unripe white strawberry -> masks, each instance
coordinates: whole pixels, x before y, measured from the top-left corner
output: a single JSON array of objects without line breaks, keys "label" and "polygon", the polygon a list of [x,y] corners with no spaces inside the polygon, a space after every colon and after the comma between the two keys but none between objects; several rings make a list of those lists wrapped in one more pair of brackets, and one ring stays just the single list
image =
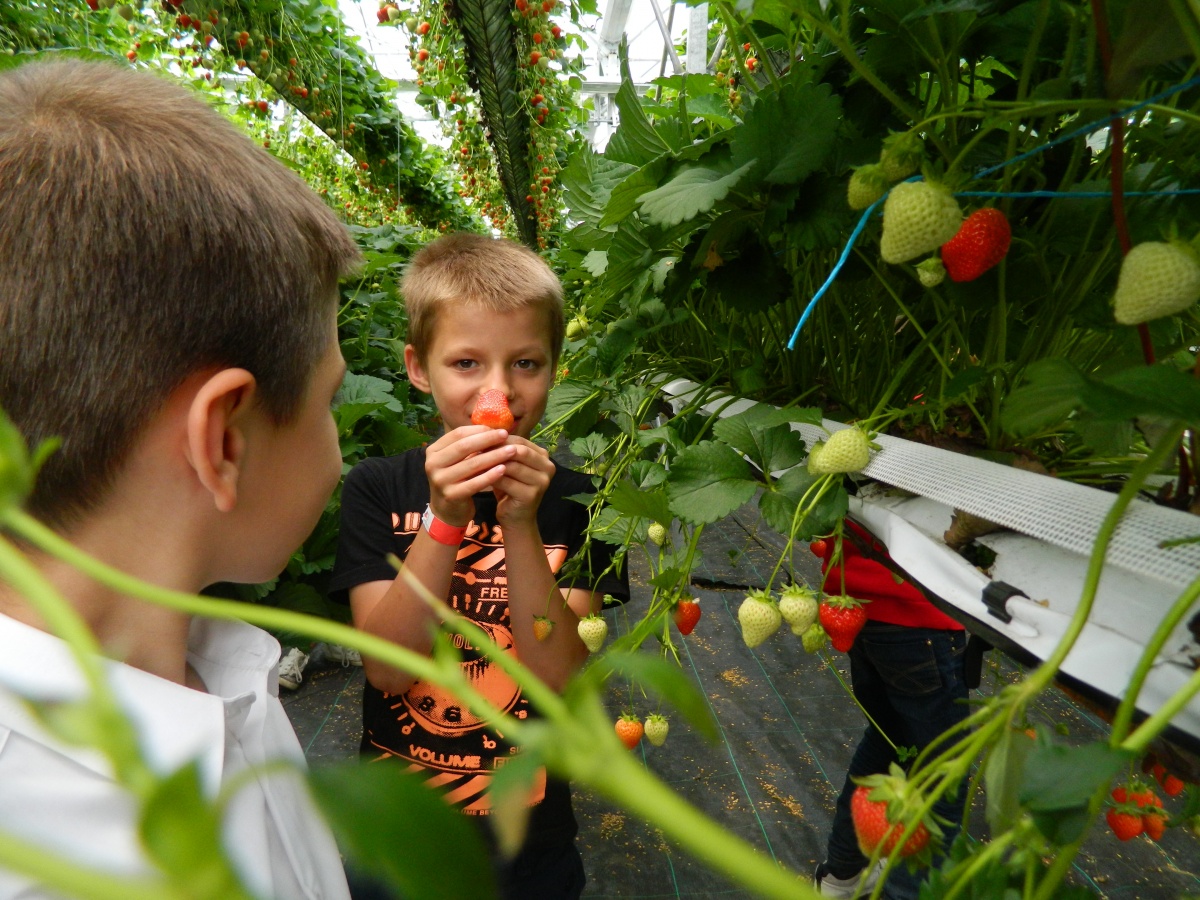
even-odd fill
[{"label": "unripe white strawberry", "polygon": [[659,747],[665,743],[669,729],[669,723],[667,719],[660,714],[655,713],[650,715],[645,721],[644,726],[644,732],[645,736],[653,746]]},{"label": "unripe white strawberry", "polygon": [[821,649],[825,644],[827,640],[827,635],[823,627],[819,623],[815,623],[805,630],[802,636],[802,643],[805,651],[810,654],[815,653]]},{"label": "unripe white strawberry", "polygon": [[801,636],[818,618],[818,602],[815,592],[804,586],[796,584],[790,584],[781,591],[779,603],[779,610],[783,618],[790,626],[794,635]]},{"label": "unripe white strawberry", "polygon": [[608,627],[606,621],[598,615],[593,614],[579,620],[577,627],[577,631],[582,641],[591,653],[597,653],[603,645],[608,632]]},{"label": "unripe white strawberry", "polygon": [[866,434],[854,426],[834,432],[825,443],[816,459],[810,458],[808,465],[809,472],[815,475],[851,473],[861,471],[870,461],[870,446]]},{"label": "unripe white strawberry", "polygon": [[807,468],[810,474],[825,474],[818,469],[820,468],[819,458],[825,446],[825,442],[819,440],[810,447],[807,459]]},{"label": "unripe white strawberry", "polygon": [[915,267],[920,283],[926,287],[934,287],[938,285],[945,279],[947,269],[939,257],[930,257],[919,264]]},{"label": "unripe white strawberry", "polygon": [[936,250],[956,235],[962,222],[962,211],[948,188],[942,185],[925,181],[899,183],[893,187],[884,204],[883,229],[880,246],[881,255],[885,262],[897,265]]},{"label": "unripe white strawberry", "polygon": [[855,169],[850,178],[848,186],[847,197],[849,207],[853,210],[864,210],[884,195],[888,186],[888,181],[878,164],[868,164]]},{"label": "unripe white strawberry", "polygon": [[923,142],[919,135],[914,132],[903,132],[890,135],[884,140],[879,165],[882,173],[891,182],[899,181],[917,172],[920,167],[923,156]]},{"label": "unripe white strawberry", "polygon": [[657,545],[661,546],[667,541],[667,529],[660,523],[654,522],[649,525],[647,534],[650,541]]},{"label": "unripe white strawberry", "polygon": [[1193,249],[1180,242],[1146,242],[1134,246],[1125,257],[1122,263],[1113,302],[1116,322],[1127,325],[1134,325],[1182,312],[1200,299],[1200,264]]},{"label": "unripe white strawberry", "polygon": [[782,619],[777,605],[768,592],[761,590],[755,590],[750,592],[739,607],[738,618],[742,628],[743,639],[747,646],[752,648],[761,644],[779,629]]}]

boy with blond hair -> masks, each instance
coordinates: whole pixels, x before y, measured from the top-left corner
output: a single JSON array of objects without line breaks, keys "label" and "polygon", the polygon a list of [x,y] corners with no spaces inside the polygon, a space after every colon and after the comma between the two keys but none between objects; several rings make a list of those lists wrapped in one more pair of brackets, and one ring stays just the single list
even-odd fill
[{"label": "boy with blond hair", "polygon": [[[277,575],[316,521],[340,475],[338,440],[329,405],[345,371],[336,336],[337,280],[360,260],[347,231],[306,185],[189,92],[158,77],[110,64],[69,60],[27,64],[0,75],[0,404],[30,444],[61,438],[25,507],[33,516],[101,561],[158,586],[194,593],[218,581],[262,582]],[[165,774],[196,760],[208,796],[231,790],[222,825],[222,842],[246,888],[257,896],[319,900],[349,896],[337,848],[296,775],[260,769],[272,759],[304,760],[276,693],[277,641],[244,623],[200,620],[105,587],[54,559],[34,553],[33,561],[91,629],[107,656],[104,669],[152,764]],[[61,742],[32,717],[21,698],[71,702],[88,696],[68,648],[15,589],[0,582],[0,831],[112,876],[137,876],[154,871],[139,837],[138,806],[99,756]],[[58,896],[52,888],[0,870],[0,898]]]},{"label": "boy with blond hair", "polygon": [[[579,619],[600,608],[604,594],[627,600],[628,580],[612,571],[612,547],[586,543],[587,507],[567,498],[594,490],[588,476],[556,466],[547,451],[528,439],[546,409],[564,334],[561,287],[543,259],[517,243],[457,233],[433,242],[414,257],[401,285],[410,319],[405,361],[411,384],[433,396],[446,432],[428,446],[395,457],[364,460],[348,474],[342,496],[342,526],[332,588],[348,596],[356,626],[419,652],[430,653],[439,617],[386,561],[389,553],[397,554],[422,586],[483,629],[551,687],[559,691],[588,655],[576,629]],[[393,758],[422,771],[461,809],[487,823],[490,775],[517,750],[448,692],[367,658],[362,752],[370,758]],[[584,881],[568,784],[543,778],[536,786],[527,841],[515,860],[497,863],[498,879],[507,898],[579,897]],[[471,683],[498,708],[522,719],[534,713],[518,686],[476,648],[465,647],[462,666]],[[509,430],[471,424],[476,402],[487,391],[503,392],[515,421]],[[588,545],[584,564],[568,576],[563,564]],[[549,634],[540,640],[534,630],[549,620]]]}]

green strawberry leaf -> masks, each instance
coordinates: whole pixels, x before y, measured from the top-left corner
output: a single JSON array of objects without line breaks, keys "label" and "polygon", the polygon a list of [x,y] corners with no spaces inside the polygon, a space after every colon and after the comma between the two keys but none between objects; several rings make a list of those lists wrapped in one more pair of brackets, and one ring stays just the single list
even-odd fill
[{"label": "green strawberry leaf", "polygon": [[733,141],[733,164],[739,168],[755,164],[755,178],[769,184],[795,184],[814,172],[824,163],[840,131],[842,115],[841,104],[828,85],[790,82],[779,90],[775,102],[759,101],[746,113],[743,125],[736,131]]},{"label": "green strawberry leaf", "polygon": [[588,433],[597,421],[600,398],[600,393],[592,383],[573,379],[563,379],[554,386],[550,392],[543,420],[549,423],[561,422],[565,434],[570,438],[579,437]]},{"label": "green strawberry leaf", "polygon": [[632,165],[609,159],[596,153],[585,142],[562,173],[561,180],[564,199],[571,212],[572,218],[599,227],[614,188],[638,169]]},{"label": "green strawberry leaf", "polygon": [[383,405],[395,412],[403,412],[404,408],[393,394],[394,385],[387,380],[370,375],[348,372],[334,398],[332,406],[336,414],[343,405],[365,405],[373,409]]},{"label": "green strawberry leaf", "polygon": [[1008,727],[989,753],[984,772],[986,791],[986,815],[993,833],[999,833],[1011,827],[1021,815],[1019,792],[1028,758],[1034,746],[1034,741],[1021,731]]},{"label": "green strawberry leaf", "polygon": [[703,441],[696,445],[686,448],[676,456],[668,477],[667,488],[671,512],[689,524],[703,524],[713,522],[727,515],[752,498],[759,484],[751,477],[748,464],[735,450],[725,443]]},{"label": "green strawberry leaf", "polygon": [[139,833],[149,855],[174,884],[186,885],[189,895],[197,897],[221,897],[250,899],[251,895],[241,885],[223,850],[218,810],[208,802],[203,793],[197,763],[191,762],[157,784],[142,808]]},{"label": "green strawberry leaf", "polygon": [[609,495],[608,502],[610,506],[622,513],[632,516],[640,516],[658,522],[669,522],[672,517],[669,509],[667,493],[661,488],[650,490],[637,487],[629,481],[623,479]]},{"label": "green strawberry leaf", "polygon": [[1056,844],[1068,844],[1079,838],[1088,823],[1087,807],[1091,797],[1132,760],[1132,754],[1112,748],[1102,743],[1092,743],[1077,747],[1036,743],[1029,753],[1018,791],[1018,801],[1033,817],[1040,832]]},{"label": "green strawberry leaf", "polygon": [[619,126],[606,145],[604,156],[610,160],[641,166],[671,149],[653,126],[643,110],[640,99],[631,79],[628,61],[627,45],[623,42],[619,48],[620,67],[622,83],[615,97],[619,115]]},{"label": "green strawberry leaf", "polygon": [[666,153],[628,175],[617,185],[613,187],[602,217],[599,223],[599,228],[611,228],[617,225],[636,211],[641,196],[659,187],[662,179],[671,163],[671,157]]},{"label": "green strawberry leaf", "polygon": [[[396,765],[368,766],[353,763],[337,766],[324,766],[310,770],[308,779],[313,795],[339,839],[339,845],[356,866],[387,881],[405,898],[470,898],[496,896],[491,867],[478,828],[426,784],[424,779]],[[403,854],[394,850],[404,846]]]},{"label": "green strawberry leaf", "polygon": [[709,211],[733,189],[754,164],[753,160],[729,172],[727,164],[718,168],[698,167],[685,168],[664,185],[639,197],[638,204],[649,222],[656,225],[671,227],[694,218],[699,214]]},{"label": "green strawberry leaf", "polygon": [[754,410],[761,408],[757,406],[743,413],[720,420],[713,427],[714,435],[748,456],[753,464],[763,471],[769,473],[789,469],[802,461],[806,455],[803,438],[787,424],[768,425],[755,424],[755,420],[763,421],[761,414],[755,415]]}]

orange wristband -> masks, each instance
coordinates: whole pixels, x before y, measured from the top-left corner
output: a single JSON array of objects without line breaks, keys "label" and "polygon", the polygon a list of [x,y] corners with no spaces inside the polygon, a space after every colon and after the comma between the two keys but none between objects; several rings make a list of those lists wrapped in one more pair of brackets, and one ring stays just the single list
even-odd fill
[{"label": "orange wristband", "polygon": [[439,543],[449,546],[459,546],[467,530],[465,526],[461,527],[453,526],[436,517],[428,503],[422,517],[422,525],[432,538]]}]

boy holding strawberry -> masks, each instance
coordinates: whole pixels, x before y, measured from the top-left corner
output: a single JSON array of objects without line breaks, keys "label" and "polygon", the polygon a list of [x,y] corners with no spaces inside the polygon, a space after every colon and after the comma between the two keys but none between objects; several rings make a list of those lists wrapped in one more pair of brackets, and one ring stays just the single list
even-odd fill
[{"label": "boy holding strawberry", "polygon": [[[337,280],[361,258],[345,227],[302,181],[188,91],[159,77],[111,64],[63,60],[28,63],[0,74],[0,404],[28,444],[60,438],[23,506],[32,517],[111,567],[160,587],[194,593],[218,581],[262,582],[276,576],[316,522],[340,476],[341,456],[329,405],[346,371],[336,336]],[[278,641],[248,624],[197,619],[100,584],[47,554],[32,553],[31,561],[74,609],[105,653],[103,669],[149,763],[163,777],[193,763],[207,798],[222,799],[221,840],[246,896],[342,900],[349,894],[336,845],[296,776],[265,764],[285,758],[302,766],[302,751],[277,696]],[[0,832],[94,871],[88,877],[142,877],[141,886],[157,872],[140,830],[140,804],[106,758],[65,738],[28,710],[24,697],[65,705],[90,699],[72,654],[22,592],[0,582]],[[0,898],[72,894],[69,867],[46,866],[39,881],[0,870]]]},{"label": "boy holding strawberry", "polygon": [[[342,524],[332,590],[348,597],[356,626],[422,653],[430,652],[439,617],[386,559],[395,553],[422,586],[481,627],[551,687],[560,690],[589,654],[577,632],[578,620],[599,609],[605,593],[627,600],[627,580],[613,571],[611,547],[587,542],[588,509],[570,497],[593,490],[589,477],[554,465],[547,451],[528,439],[544,413],[565,331],[560,284],[537,254],[513,242],[457,233],[432,242],[412,259],[402,286],[410,323],[405,362],[411,383],[434,398],[446,432],[428,446],[392,458],[364,460],[347,475],[342,498]],[[393,757],[420,771],[488,832],[490,777],[517,750],[447,691],[366,658],[363,754],[378,759]],[[506,897],[579,897],[584,881],[568,785],[543,776],[536,783],[527,840],[515,859],[497,862],[498,879]],[[464,647],[462,668],[474,687],[499,708],[522,720],[534,713],[518,686],[474,647]],[[568,575],[564,564],[583,550],[583,565]]]},{"label": "boy holding strawberry", "polygon": [[[915,585],[892,572],[886,548],[864,529],[847,518],[838,558],[837,541],[815,541],[813,548],[822,561],[825,593],[866,600],[867,622],[848,651],[853,693],[870,718],[849,766],[828,839],[826,858],[815,871],[814,886],[825,897],[867,896],[879,873],[866,870],[867,856],[861,851],[852,810],[858,777],[887,773],[891,764],[900,762],[896,748],[915,747],[919,752],[968,715],[968,690],[964,667],[966,636],[963,626],[936,608]],[[924,872],[914,873],[902,862],[890,871],[881,896],[890,900],[916,900]],[[943,846],[949,846],[963,815],[963,792],[941,798],[932,811],[950,824],[943,827]]]}]

